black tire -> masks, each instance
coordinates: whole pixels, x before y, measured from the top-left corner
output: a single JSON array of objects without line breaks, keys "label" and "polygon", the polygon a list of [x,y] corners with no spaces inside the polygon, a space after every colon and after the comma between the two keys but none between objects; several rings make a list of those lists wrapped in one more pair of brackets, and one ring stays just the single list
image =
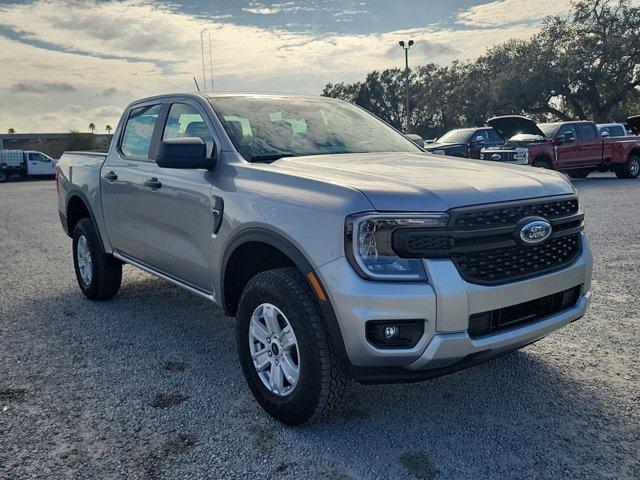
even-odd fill
[{"label": "black tire", "polygon": [[[88,299],[98,301],[111,299],[116,295],[121,285],[122,273],[122,263],[110,255],[106,254],[103,247],[97,232],[90,218],[83,218],[77,224],[73,233],[73,255],[74,265],[77,281],[83,293]],[[78,255],[78,244],[82,236],[85,238],[87,247],[90,254],[92,272],[90,281],[87,284],[80,271]]]},{"label": "black tire", "polygon": [[0,171],[0,183],[3,183],[7,181],[8,177],[8,176],[4,171]]},{"label": "black tire", "polygon": [[539,159],[541,160],[536,159],[538,160],[533,161],[532,166],[538,168],[551,169],[551,163],[547,160]]},{"label": "black tire", "polygon": [[[320,418],[338,405],[346,387],[347,375],[335,354],[330,340],[322,322],[322,314],[316,299],[307,282],[300,272],[294,268],[281,268],[260,273],[255,276],[249,281],[242,294],[236,320],[236,340],[241,366],[250,390],[258,402],[267,413],[276,419],[288,425],[298,425]],[[285,315],[295,334],[299,351],[299,378],[293,390],[286,396],[279,396],[271,392],[260,378],[254,365],[250,350],[249,329],[251,318],[255,310],[264,303],[269,303],[277,307]]]},{"label": "black tire", "polygon": [[[633,179],[637,178],[640,174],[640,157],[634,155],[630,156],[625,164],[619,166],[615,174],[620,178],[629,179]],[[618,170],[620,172],[618,175]]]},{"label": "black tire", "polygon": [[582,179],[587,178],[591,171],[586,169],[579,169],[575,170],[571,170],[566,173],[572,178],[577,179]]}]

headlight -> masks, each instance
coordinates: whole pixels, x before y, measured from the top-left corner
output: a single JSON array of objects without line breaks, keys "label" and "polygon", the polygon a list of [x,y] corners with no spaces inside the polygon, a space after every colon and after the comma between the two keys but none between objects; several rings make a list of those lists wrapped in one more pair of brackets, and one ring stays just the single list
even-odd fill
[{"label": "headlight", "polygon": [[438,213],[434,214],[360,214],[347,217],[345,228],[345,250],[348,260],[359,275],[366,279],[379,280],[419,281],[425,280],[426,276],[421,259],[414,259],[400,258],[393,250],[393,232],[398,228],[441,228],[446,226],[448,219],[448,214]]}]

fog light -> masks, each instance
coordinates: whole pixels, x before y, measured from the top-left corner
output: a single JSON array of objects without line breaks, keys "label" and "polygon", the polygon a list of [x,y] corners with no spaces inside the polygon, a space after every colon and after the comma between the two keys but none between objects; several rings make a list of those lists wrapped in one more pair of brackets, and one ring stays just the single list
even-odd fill
[{"label": "fog light", "polygon": [[399,328],[396,326],[386,326],[384,330],[384,335],[385,339],[391,339],[397,336],[399,332]]},{"label": "fog light", "polygon": [[422,336],[424,331],[425,320],[374,320],[366,322],[366,338],[372,345],[378,348],[413,348]]}]

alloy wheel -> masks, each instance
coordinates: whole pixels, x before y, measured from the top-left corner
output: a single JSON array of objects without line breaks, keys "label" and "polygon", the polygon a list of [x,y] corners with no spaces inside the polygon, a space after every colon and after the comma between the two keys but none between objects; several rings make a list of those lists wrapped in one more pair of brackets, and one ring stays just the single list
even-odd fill
[{"label": "alloy wheel", "polygon": [[249,329],[249,339],[250,351],[254,366],[263,385],[275,395],[283,397],[292,393],[298,382],[300,374],[300,355],[296,336],[289,321],[279,308],[269,303],[263,303],[256,308],[251,317]]},{"label": "alloy wheel", "polygon": [[77,244],[77,258],[78,266],[82,280],[86,285],[90,285],[92,280],[92,262],[91,255],[87,240],[85,236],[81,235],[78,239]]}]

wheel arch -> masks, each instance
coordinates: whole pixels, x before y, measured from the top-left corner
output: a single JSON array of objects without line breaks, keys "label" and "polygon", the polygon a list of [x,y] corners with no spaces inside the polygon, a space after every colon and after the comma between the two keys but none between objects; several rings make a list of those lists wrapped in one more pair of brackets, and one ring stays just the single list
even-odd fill
[{"label": "wheel arch", "polygon": [[[302,274],[314,293],[315,289],[310,279],[310,274],[319,284],[321,289],[324,289],[310,262],[302,252],[291,242],[280,234],[264,228],[252,227],[239,233],[228,243],[222,260],[220,280],[221,302],[226,314],[232,316],[236,314],[241,294],[248,281],[256,274],[270,269],[288,266],[296,267]],[[323,323],[328,334],[337,356],[346,366],[350,365],[335,312],[327,296],[323,299],[314,294],[323,314]]]},{"label": "wheel arch", "polygon": [[531,161],[531,165],[532,165],[537,162],[542,162],[546,163],[549,167],[550,169],[554,169],[554,164],[552,158],[546,153],[542,153],[538,155]]},{"label": "wheel arch", "polygon": [[65,228],[68,235],[72,237],[76,224],[83,218],[90,218],[98,232],[94,214],[86,197],[81,191],[72,191],[69,195],[66,202],[66,223]]}]

